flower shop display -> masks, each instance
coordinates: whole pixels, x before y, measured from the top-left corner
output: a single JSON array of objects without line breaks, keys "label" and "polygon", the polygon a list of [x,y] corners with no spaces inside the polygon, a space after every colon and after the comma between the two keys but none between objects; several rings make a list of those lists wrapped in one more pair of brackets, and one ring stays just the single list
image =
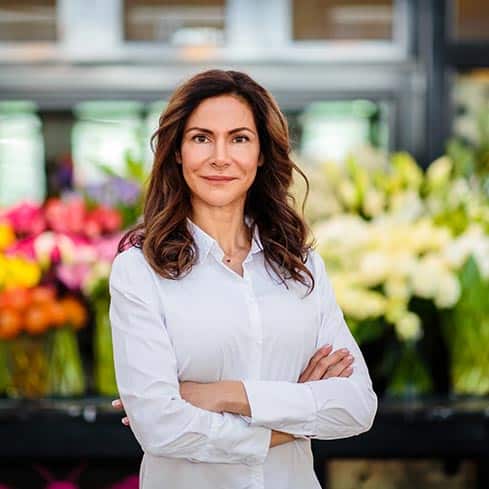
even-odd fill
[{"label": "flower shop display", "polygon": [[[1,342],[0,377],[0,389],[13,397],[71,396],[84,394],[86,390],[85,376],[76,331],[86,324],[89,317],[88,307],[96,311],[97,300],[92,300],[90,293],[92,285],[101,278],[108,279],[112,259],[115,255],[124,218],[119,210],[87,200],[76,194],[66,194],[65,199],[51,198],[42,205],[26,202],[0,212],[0,338]],[[103,360],[111,350],[110,331],[107,339],[107,321],[94,321],[94,338],[100,337],[99,329],[103,329],[105,345],[95,347],[95,363],[112,364],[112,357]],[[104,304],[108,312],[108,299]],[[103,391],[97,383],[98,392]],[[117,391],[110,389],[110,395]]]},{"label": "flower shop display", "polygon": [[[65,191],[62,196],[49,198],[42,204],[25,201],[9,208],[0,209],[0,294],[10,299],[0,301],[0,316],[2,320],[0,346],[0,394],[31,397],[46,395],[79,395],[87,391],[109,396],[117,395],[113,358],[109,313],[109,292],[108,281],[112,262],[124,229],[135,223],[142,213],[143,193],[147,174],[145,163],[127,156],[124,162],[123,178],[107,167],[100,167],[105,176],[98,182],[93,182],[76,191]],[[14,345],[17,353],[34,348],[36,344],[39,372],[49,373],[37,376],[45,380],[30,391],[15,391],[11,386]],[[40,295],[35,287],[40,287],[51,295],[49,304],[36,304],[39,334],[29,336],[19,315],[21,311],[9,306],[14,299]],[[90,326],[89,332],[91,352],[85,362],[81,361],[78,339],[86,333],[76,333],[82,325],[82,320]],[[59,315],[49,320],[39,312],[42,308]]]},{"label": "flower shop display", "polygon": [[[403,153],[388,155],[368,147],[353,152],[343,165],[325,163],[309,169],[311,191],[306,212],[332,280],[338,300],[355,337],[365,348],[384,338],[382,351],[377,350],[378,364],[372,367],[374,377],[385,382],[387,395],[409,395],[434,393],[439,385],[444,354],[450,371],[451,389],[454,394],[489,394],[487,359],[489,355],[489,325],[486,320],[489,302],[489,201],[478,175],[461,173],[460,154],[447,154],[434,161],[424,173],[409,154]],[[295,187],[296,194],[304,194],[304,188]]]},{"label": "flower shop display", "polygon": [[61,298],[57,297],[54,288],[47,286],[39,286],[27,288],[11,287],[13,283],[9,281],[9,287],[0,293],[0,340],[2,344],[3,388],[10,397],[34,398],[49,395],[82,395],[85,391],[85,383],[80,354],[76,338],[76,330],[86,325],[87,316],[85,308],[76,298],[68,296]]}]

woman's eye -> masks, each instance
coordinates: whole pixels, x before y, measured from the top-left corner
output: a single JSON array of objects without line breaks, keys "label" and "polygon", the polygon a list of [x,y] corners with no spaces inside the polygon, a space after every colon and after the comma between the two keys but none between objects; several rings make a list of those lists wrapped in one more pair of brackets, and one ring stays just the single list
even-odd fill
[{"label": "woman's eye", "polygon": [[204,143],[207,138],[207,136],[203,135],[195,135],[192,139],[200,143]]},{"label": "woman's eye", "polygon": [[249,141],[249,138],[247,136],[243,135],[238,135],[240,136],[236,136],[235,139],[239,139],[247,141]]}]

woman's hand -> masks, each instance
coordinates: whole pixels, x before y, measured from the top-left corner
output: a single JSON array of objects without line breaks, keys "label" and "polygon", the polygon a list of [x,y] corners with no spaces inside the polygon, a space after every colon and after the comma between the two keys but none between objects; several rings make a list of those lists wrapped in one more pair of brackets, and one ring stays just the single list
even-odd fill
[{"label": "woman's hand", "polygon": [[[112,403],[111,403],[114,408],[123,411],[124,409],[124,407],[120,398],[113,400]],[[123,417],[121,420],[121,421],[125,426],[129,426],[129,421],[128,417]]]},{"label": "woman's hand", "polygon": [[351,365],[354,359],[349,353],[348,349],[340,349],[331,354],[332,349],[332,345],[328,345],[321,348],[313,355],[305,369],[300,376],[298,382],[300,383],[334,377],[346,377],[350,376],[353,370]]}]

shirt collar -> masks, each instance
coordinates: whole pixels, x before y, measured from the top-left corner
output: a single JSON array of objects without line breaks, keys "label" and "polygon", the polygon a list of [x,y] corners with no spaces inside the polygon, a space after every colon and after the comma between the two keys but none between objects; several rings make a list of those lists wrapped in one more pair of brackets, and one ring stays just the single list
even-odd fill
[{"label": "shirt collar", "polygon": [[[202,262],[206,259],[209,252],[213,251],[217,253],[219,259],[221,259],[224,254],[217,241],[189,218],[187,217],[188,228],[192,235],[198,249],[199,257],[199,262]],[[251,247],[250,254],[255,254],[264,249],[259,235],[258,226],[254,225],[253,237]],[[251,226],[254,220],[249,216],[245,216],[245,222],[247,226]]]}]

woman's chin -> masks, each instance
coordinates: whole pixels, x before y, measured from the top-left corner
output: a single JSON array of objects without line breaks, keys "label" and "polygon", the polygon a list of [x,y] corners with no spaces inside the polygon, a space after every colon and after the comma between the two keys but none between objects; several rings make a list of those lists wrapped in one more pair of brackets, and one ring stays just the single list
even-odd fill
[{"label": "woman's chin", "polygon": [[244,195],[240,200],[240,196],[223,196],[220,198],[216,195],[212,196],[207,196],[203,198],[201,196],[199,199],[203,204],[209,207],[218,207],[220,208],[235,205],[239,201],[245,198]]}]

